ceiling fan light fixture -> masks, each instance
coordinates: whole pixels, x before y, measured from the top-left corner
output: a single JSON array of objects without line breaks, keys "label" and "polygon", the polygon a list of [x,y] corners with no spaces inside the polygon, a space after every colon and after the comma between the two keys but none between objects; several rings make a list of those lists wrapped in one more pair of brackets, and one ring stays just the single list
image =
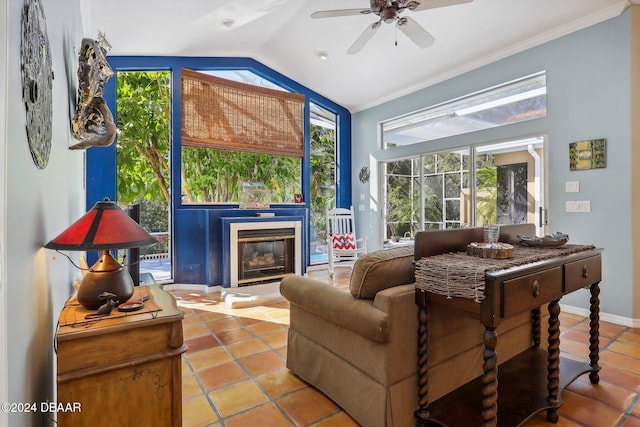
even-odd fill
[{"label": "ceiling fan light fixture", "polygon": [[394,22],[398,14],[397,10],[393,8],[386,8],[381,11],[380,14],[381,19],[386,23],[389,24]]}]

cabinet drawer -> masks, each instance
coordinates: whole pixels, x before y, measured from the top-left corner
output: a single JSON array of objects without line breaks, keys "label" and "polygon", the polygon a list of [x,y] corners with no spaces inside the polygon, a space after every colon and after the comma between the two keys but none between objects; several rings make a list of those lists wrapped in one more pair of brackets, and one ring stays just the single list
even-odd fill
[{"label": "cabinet drawer", "polygon": [[558,299],[562,296],[562,271],[561,267],[557,267],[551,269],[505,281],[501,283],[501,305],[500,310],[502,319],[509,316],[525,311],[533,309],[553,300]]},{"label": "cabinet drawer", "polygon": [[568,293],[592,284],[601,281],[601,256],[596,256],[565,264],[564,266],[565,276],[564,292]]}]

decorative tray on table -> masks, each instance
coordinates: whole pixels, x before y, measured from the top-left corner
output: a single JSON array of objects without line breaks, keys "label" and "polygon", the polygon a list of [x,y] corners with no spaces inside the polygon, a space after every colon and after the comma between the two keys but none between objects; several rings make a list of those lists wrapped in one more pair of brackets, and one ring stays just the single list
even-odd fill
[{"label": "decorative tray on table", "polygon": [[521,243],[528,246],[547,247],[557,247],[565,245],[569,240],[569,235],[560,232],[556,232],[556,233],[542,237],[530,236],[519,235],[517,236],[520,242]]}]

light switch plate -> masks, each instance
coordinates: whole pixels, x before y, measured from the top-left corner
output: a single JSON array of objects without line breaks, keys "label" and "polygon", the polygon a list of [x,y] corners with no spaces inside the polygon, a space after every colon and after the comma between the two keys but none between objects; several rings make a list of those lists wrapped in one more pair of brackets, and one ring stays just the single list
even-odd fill
[{"label": "light switch plate", "polygon": [[565,184],[565,190],[567,193],[572,192],[579,192],[579,181],[567,181]]},{"label": "light switch plate", "polygon": [[589,212],[591,211],[590,206],[590,201],[566,201],[566,212],[580,212],[584,213]]}]

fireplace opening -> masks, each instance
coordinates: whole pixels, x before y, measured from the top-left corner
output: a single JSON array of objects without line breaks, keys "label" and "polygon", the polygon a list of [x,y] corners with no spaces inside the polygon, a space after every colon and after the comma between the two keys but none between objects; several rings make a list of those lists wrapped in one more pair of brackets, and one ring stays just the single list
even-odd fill
[{"label": "fireplace opening", "polygon": [[273,281],[295,273],[295,228],[280,228],[278,229],[260,229],[238,230],[237,238],[238,286]]}]

